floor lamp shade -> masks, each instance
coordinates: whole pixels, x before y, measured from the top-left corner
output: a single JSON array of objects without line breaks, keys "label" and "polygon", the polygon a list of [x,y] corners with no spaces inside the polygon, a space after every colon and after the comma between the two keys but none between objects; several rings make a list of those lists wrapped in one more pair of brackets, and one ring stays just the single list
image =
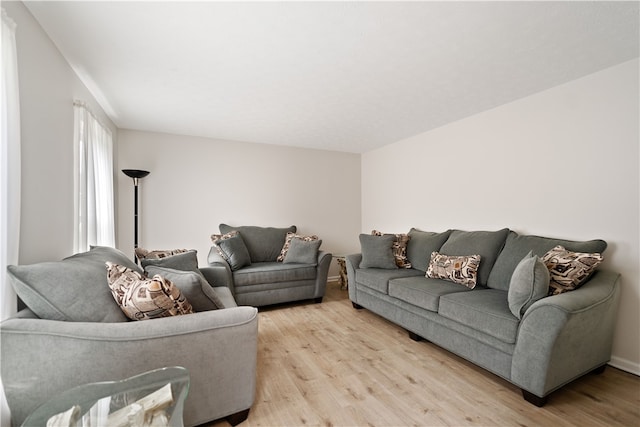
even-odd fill
[{"label": "floor lamp shade", "polygon": [[134,255],[133,260],[137,263],[137,259],[135,255],[135,250],[138,246],[138,187],[139,179],[146,177],[150,173],[149,171],[133,169],[123,169],[122,172],[129,177],[133,178],[134,186]]}]

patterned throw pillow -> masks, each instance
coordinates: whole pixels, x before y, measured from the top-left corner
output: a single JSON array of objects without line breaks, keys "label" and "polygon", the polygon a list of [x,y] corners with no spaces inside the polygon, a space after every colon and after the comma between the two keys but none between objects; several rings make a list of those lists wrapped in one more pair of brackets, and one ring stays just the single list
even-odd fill
[{"label": "patterned throw pillow", "polygon": [[555,295],[574,290],[578,288],[587,281],[596,268],[603,260],[603,256],[599,253],[587,253],[573,252],[566,249],[559,244],[547,252],[542,259],[550,273],[549,295]]},{"label": "patterned throw pillow", "polygon": [[135,254],[138,260],[147,259],[160,259],[172,256],[177,254],[184,253],[188,251],[187,249],[161,250],[156,250],[150,251],[139,247],[135,249]]},{"label": "patterned throw pillow", "polygon": [[299,235],[289,231],[286,235],[285,242],[282,249],[280,254],[277,258],[277,262],[283,262],[286,256],[291,244],[291,240],[295,238],[300,239],[306,242],[316,241],[319,239],[317,235],[305,236]]},{"label": "patterned throw pillow", "polygon": [[[412,263],[408,260],[406,250],[407,252],[407,245],[411,237],[407,234],[394,234],[395,240],[393,244],[392,249],[396,264],[400,268],[405,268],[407,269],[412,268]],[[377,236],[381,236],[385,234],[377,230],[372,230],[371,235]]]},{"label": "patterned throw pillow", "polygon": [[429,265],[426,272],[426,277],[448,280],[465,286],[471,289],[475,288],[477,281],[477,274],[480,263],[481,255],[457,256],[443,255],[437,252],[432,252]]},{"label": "patterned throw pillow", "polygon": [[150,279],[145,277],[139,273],[128,268],[111,262],[106,262],[108,283],[114,298],[126,316],[133,320],[144,320],[193,313],[192,306],[176,286],[171,282],[158,275]]},{"label": "patterned throw pillow", "polygon": [[220,241],[229,239],[229,238],[237,236],[239,234],[237,230],[233,230],[225,234],[212,234],[211,239],[214,247],[217,251],[220,256],[228,262],[229,260],[227,256],[224,252],[219,245]]}]

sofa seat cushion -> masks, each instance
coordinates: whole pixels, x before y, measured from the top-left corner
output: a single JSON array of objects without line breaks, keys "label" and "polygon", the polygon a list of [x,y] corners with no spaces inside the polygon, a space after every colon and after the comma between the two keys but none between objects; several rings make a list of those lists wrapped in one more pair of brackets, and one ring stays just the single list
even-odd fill
[{"label": "sofa seat cushion", "polygon": [[440,279],[429,278],[421,276],[394,279],[390,280],[388,294],[392,297],[433,312],[438,312],[439,302],[441,296],[458,292],[471,292],[469,288],[452,282]]},{"label": "sofa seat cushion", "polygon": [[511,312],[509,308],[507,291],[492,289],[478,289],[468,292],[453,293],[441,296],[438,312],[441,316],[465,325],[480,332],[494,337],[506,343],[511,344],[515,343],[518,329],[519,321]]},{"label": "sofa seat cushion", "polygon": [[357,269],[355,273],[355,279],[356,283],[385,294],[388,294],[389,282],[392,279],[407,277],[413,277],[417,276],[424,277],[424,272],[413,269],[387,269],[366,268],[362,269]]},{"label": "sofa seat cushion", "polygon": [[317,270],[316,265],[293,263],[286,264],[274,261],[275,262],[267,262],[253,263],[249,266],[233,272],[234,286],[238,287],[269,283],[308,280],[312,280],[316,278]]}]

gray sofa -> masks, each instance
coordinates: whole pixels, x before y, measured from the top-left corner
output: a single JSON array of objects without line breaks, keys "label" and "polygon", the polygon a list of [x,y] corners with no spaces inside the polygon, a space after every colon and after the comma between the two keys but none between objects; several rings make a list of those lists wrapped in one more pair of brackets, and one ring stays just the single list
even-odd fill
[{"label": "gray sofa", "polygon": [[211,288],[217,302],[229,308],[211,309],[212,300],[197,292],[199,287],[209,286],[198,273],[167,269],[183,292],[193,300],[193,306],[208,310],[186,315],[130,322],[115,301],[108,286],[105,262],[109,261],[139,271],[138,267],[121,252],[111,248],[97,247],[85,253],[77,254],[61,261],[8,267],[9,277],[19,296],[28,307],[0,324],[2,380],[14,426],[19,425],[34,409],[60,392],[85,383],[119,380],[161,367],[182,366],[190,372],[190,386],[184,409],[184,422],[188,427],[226,417],[233,426],[245,420],[254,400],[256,383],[258,311],[252,307],[237,307],[227,288]]},{"label": "gray sofa", "polygon": [[[606,249],[606,242],[599,240],[580,242],[525,235],[505,229],[494,232],[450,230],[442,233],[427,232],[411,229],[406,247],[406,258],[413,268],[371,268],[371,249],[363,247],[363,253],[346,256],[349,296],[355,308],[365,308],[405,328],[413,340],[426,339],[521,387],[525,400],[542,407],[550,393],[590,371],[601,372],[610,358],[619,297],[620,274],[597,269],[583,285],[572,291],[535,300],[526,295],[527,303],[519,305],[514,314],[512,302],[518,297],[515,290],[520,289],[527,257],[537,260],[558,244],[574,252],[601,253]],[[477,278],[478,283],[474,289],[446,280],[424,276],[433,252],[450,255],[481,255]],[[543,263],[543,270],[533,270],[528,280],[544,283],[544,273],[549,274]],[[363,266],[363,256],[370,258]]]},{"label": "gray sofa", "polygon": [[[258,307],[287,302],[311,299],[317,303],[321,302],[325,294],[328,271],[332,258],[332,254],[318,249],[322,241],[314,237],[296,235],[297,230],[296,225],[284,228],[249,226],[232,227],[226,224],[219,224],[220,234],[211,236],[214,243],[209,253],[208,260],[212,283],[228,287],[239,305],[249,305]],[[283,256],[283,252],[288,233],[291,246]]]}]

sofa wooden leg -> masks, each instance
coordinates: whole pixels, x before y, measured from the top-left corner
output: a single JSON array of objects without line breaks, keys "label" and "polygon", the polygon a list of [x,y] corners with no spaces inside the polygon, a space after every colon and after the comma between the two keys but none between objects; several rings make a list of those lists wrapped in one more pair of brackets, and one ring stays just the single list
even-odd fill
[{"label": "sofa wooden leg", "polygon": [[358,309],[359,310],[364,308],[360,305],[354,302],[352,302],[352,305],[354,309]]},{"label": "sofa wooden leg", "polygon": [[226,417],[227,422],[233,426],[235,426],[245,421],[248,417],[250,410],[250,408],[244,410],[230,415]]},{"label": "sofa wooden leg", "polygon": [[417,334],[411,331],[407,331],[410,339],[417,342],[422,341],[424,338]]},{"label": "sofa wooden leg", "polygon": [[314,303],[318,304],[321,303],[322,303],[323,299],[323,297],[318,297],[314,299]]},{"label": "sofa wooden leg", "polygon": [[599,375],[603,373],[604,373],[605,370],[607,365],[605,364],[601,366],[597,368],[596,368],[592,371],[590,371],[594,374]]},{"label": "sofa wooden leg", "polygon": [[540,397],[534,394],[523,389],[522,390],[523,398],[528,402],[538,407],[541,407],[545,405],[547,401],[548,396]]}]

